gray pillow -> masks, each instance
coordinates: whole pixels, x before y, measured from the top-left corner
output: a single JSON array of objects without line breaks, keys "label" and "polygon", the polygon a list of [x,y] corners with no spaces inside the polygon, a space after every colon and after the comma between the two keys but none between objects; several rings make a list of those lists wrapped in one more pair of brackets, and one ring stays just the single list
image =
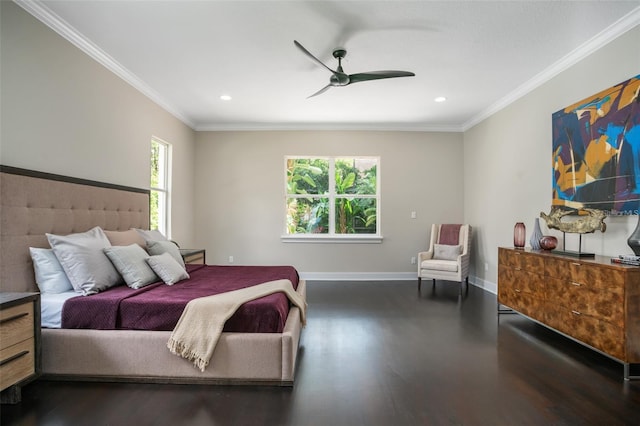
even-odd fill
[{"label": "gray pillow", "polygon": [[169,241],[158,229],[153,230],[146,230],[135,228],[133,228],[144,240],[147,244],[153,241]]},{"label": "gray pillow", "polygon": [[135,289],[141,288],[159,280],[154,272],[147,263],[146,260],[149,256],[146,251],[136,243],[126,246],[114,246],[103,249],[108,258],[109,258],[128,286]]},{"label": "gray pillow", "polygon": [[169,253],[182,267],[184,270],[185,266],[184,261],[176,244],[170,241],[148,241],[147,244],[147,248],[150,255],[159,255],[165,253]]},{"label": "gray pillow", "polygon": [[33,263],[36,281],[41,293],[46,294],[61,293],[73,290],[73,287],[65,273],[62,266],[55,255],[52,249],[38,248],[29,247]]},{"label": "gray pillow", "polygon": [[457,260],[458,256],[462,253],[462,245],[446,245],[434,244],[434,254],[433,259],[440,260]]},{"label": "gray pillow", "polygon": [[95,227],[83,233],[79,233],[62,236],[50,234],[46,234],[48,241],[65,272],[75,291],[80,292],[84,295],[94,294],[122,283],[122,278],[103,251],[106,248],[111,246],[109,241],[100,227]]},{"label": "gray pillow", "polygon": [[146,261],[153,270],[166,284],[171,285],[185,279],[191,278],[184,268],[185,267],[180,266],[176,260],[167,252],[158,255],[150,256]]}]

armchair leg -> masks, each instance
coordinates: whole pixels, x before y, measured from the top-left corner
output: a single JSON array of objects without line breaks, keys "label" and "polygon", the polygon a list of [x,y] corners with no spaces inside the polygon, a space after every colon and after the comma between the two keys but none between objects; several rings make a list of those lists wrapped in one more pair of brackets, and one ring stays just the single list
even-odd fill
[{"label": "armchair leg", "polygon": [[418,291],[420,291],[421,287],[421,280],[422,280],[420,276],[418,278]]},{"label": "armchair leg", "polygon": [[437,279],[433,279],[432,288],[432,290],[435,290],[436,280]]}]

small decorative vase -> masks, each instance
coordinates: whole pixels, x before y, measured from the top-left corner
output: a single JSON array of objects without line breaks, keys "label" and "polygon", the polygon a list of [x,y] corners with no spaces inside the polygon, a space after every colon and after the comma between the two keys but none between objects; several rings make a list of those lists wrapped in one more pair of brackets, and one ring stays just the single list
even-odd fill
[{"label": "small decorative vase", "polygon": [[540,245],[541,249],[546,250],[552,250],[556,248],[557,246],[557,238],[554,236],[543,236],[540,240]]},{"label": "small decorative vase", "polygon": [[543,236],[542,232],[540,227],[539,218],[535,218],[533,231],[531,236],[530,239],[530,244],[532,249],[535,250],[539,250],[541,249],[540,240]]},{"label": "small decorative vase", "polygon": [[524,223],[520,222],[519,222],[515,224],[514,231],[514,247],[517,248],[524,248],[525,244],[526,233],[526,229]]},{"label": "small decorative vase", "polygon": [[636,256],[640,256],[640,214],[638,217],[638,223],[635,229],[629,237],[627,241],[627,243],[629,246],[633,251]]}]

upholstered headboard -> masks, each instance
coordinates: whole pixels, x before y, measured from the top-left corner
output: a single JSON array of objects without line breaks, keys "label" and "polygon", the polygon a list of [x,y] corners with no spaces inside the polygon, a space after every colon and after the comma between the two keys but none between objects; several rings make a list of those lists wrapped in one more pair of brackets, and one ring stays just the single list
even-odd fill
[{"label": "upholstered headboard", "polygon": [[0,166],[0,291],[38,291],[35,281],[33,268],[28,247],[50,247],[44,233],[49,233],[62,235],[86,231],[96,226],[101,226],[104,230],[123,231],[133,228],[149,229],[149,190],[109,184],[5,166]]}]

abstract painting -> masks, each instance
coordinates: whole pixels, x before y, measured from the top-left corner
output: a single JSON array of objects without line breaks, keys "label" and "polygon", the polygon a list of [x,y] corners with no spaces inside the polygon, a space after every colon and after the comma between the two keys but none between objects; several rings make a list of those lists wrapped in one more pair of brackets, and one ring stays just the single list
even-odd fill
[{"label": "abstract painting", "polygon": [[553,192],[552,207],[581,210],[586,208],[603,210],[612,215],[640,214],[640,74],[625,81],[556,112],[552,116],[552,186]]}]

